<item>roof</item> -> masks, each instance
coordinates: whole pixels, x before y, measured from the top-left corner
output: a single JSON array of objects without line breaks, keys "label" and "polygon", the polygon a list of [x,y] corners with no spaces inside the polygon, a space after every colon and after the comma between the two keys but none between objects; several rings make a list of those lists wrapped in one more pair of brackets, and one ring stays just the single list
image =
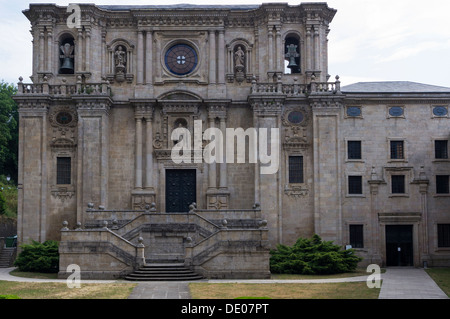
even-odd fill
[{"label": "roof", "polygon": [[252,10],[256,9],[260,7],[259,5],[197,5],[182,3],[184,4],[166,5],[97,5],[99,8],[112,11],[142,10],[172,10],[177,9],[200,10],[224,9],[231,10]]},{"label": "roof", "polygon": [[415,82],[403,81],[389,81],[385,82],[360,82],[341,87],[341,92],[348,93],[450,93],[450,88],[419,83]]}]

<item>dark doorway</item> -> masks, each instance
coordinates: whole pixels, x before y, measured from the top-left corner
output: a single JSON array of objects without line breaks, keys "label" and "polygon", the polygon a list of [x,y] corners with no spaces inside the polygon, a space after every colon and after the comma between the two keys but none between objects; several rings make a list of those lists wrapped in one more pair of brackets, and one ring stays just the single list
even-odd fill
[{"label": "dark doorway", "polygon": [[196,201],[196,169],[166,169],[166,212],[189,212],[189,205]]},{"label": "dark doorway", "polygon": [[413,225],[386,225],[386,266],[413,266]]}]

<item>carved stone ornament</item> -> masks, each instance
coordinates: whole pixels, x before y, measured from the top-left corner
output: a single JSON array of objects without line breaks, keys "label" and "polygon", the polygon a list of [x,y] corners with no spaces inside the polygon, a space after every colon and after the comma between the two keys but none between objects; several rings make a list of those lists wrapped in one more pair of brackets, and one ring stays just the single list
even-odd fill
[{"label": "carved stone ornament", "polygon": [[283,113],[281,118],[282,122],[285,126],[307,126],[309,122],[309,117],[310,119],[309,113],[305,107],[301,106],[299,107],[291,108],[287,108]]},{"label": "carved stone ornament", "polygon": [[289,187],[286,187],[284,191],[286,195],[290,196],[299,197],[305,196],[308,195],[308,188],[300,186],[294,186],[290,185]]},{"label": "carved stone ornament", "polygon": [[75,192],[73,189],[65,187],[57,187],[51,189],[51,193],[53,197],[58,199],[62,201],[63,202],[74,197],[75,193]]},{"label": "carved stone ornament", "polygon": [[75,127],[77,126],[78,118],[76,111],[72,108],[68,106],[60,106],[62,107],[57,107],[53,108],[49,115],[49,119],[50,123],[53,127]]}]

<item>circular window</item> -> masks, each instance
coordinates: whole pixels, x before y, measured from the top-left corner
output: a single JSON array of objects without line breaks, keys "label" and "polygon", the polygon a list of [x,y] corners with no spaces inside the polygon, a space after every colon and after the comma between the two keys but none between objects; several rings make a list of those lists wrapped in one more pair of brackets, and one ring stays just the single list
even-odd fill
[{"label": "circular window", "polygon": [[292,124],[300,124],[304,119],[304,115],[302,112],[298,111],[293,111],[288,114],[288,121]]},{"label": "circular window", "polygon": [[57,123],[61,124],[62,125],[66,125],[72,122],[73,118],[72,115],[68,112],[60,112],[56,115],[56,119]]},{"label": "circular window", "polygon": [[186,44],[176,44],[168,49],[165,55],[165,63],[170,72],[177,75],[185,75],[191,73],[196,67],[198,63],[198,59],[196,51],[190,46]]},{"label": "circular window", "polygon": [[396,117],[404,115],[403,114],[403,108],[398,106],[394,106],[389,109],[389,112],[390,116]]},{"label": "circular window", "polygon": [[436,116],[446,116],[447,114],[447,108],[443,106],[437,106],[433,108],[433,114]]}]

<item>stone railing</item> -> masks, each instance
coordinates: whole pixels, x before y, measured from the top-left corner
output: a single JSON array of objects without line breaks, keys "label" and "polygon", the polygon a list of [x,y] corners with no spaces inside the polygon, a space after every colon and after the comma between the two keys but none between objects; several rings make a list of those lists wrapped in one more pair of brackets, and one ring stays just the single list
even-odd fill
[{"label": "stone railing", "polygon": [[23,95],[40,94],[61,96],[80,95],[100,95],[111,96],[111,88],[108,81],[104,81],[100,83],[83,83],[80,77],[75,84],[66,84],[64,80],[62,84],[49,84],[45,76],[42,83],[30,83],[32,84],[22,82],[23,78],[21,77],[19,78],[17,95]]},{"label": "stone railing", "polygon": [[269,261],[270,257],[268,243],[268,230],[264,222],[259,229],[231,229],[224,227],[219,231],[213,234],[199,243],[193,244],[188,241],[185,252],[185,265],[207,278],[270,278],[270,272]]},{"label": "stone railing", "polygon": [[142,238],[139,238],[138,244],[134,244],[107,228],[106,225],[102,229],[88,230],[84,230],[80,228],[73,230],[69,230],[67,222],[64,222],[61,231],[61,240],[59,248],[60,258],[60,265],[59,278],[66,278],[69,274],[66,270],[69,265],[75,264],[79,266],[81,271],[81,276],[86,279],[92,278],[103,279],[107,279],[118,278],[136,269],[145,263],[144,246],[142,243]]},{"label": "stone railing", "polygon": [[198,210],[193,202],[188,213],[165,213],[157,212],[154,204],[147,206],[144,211],[127,211],[98,209],[94,211],[92,203],[88,207],[85,217],[85,226],[83,230],[80,222],[70,231],[66,221],[61,231],[60,258],[60,277],[65,278],[68,274],[64,268],[71,264],[79,264],[85,278],[117,278],[131,272],[147,261],[175,260],[200,273],[209,278],[266,278],[270,277],[269,265],[268,230],[266,221],[261,219],[261,211],[257,203],[253,209],[233,210]]},{"label": "stone railing", "polygon": [[339,76],[336,76],[336,82],[316,82],[313,78],[309,84],[298,84],[295,78],[293,84],[287,84],[283,83],[279,77],[277,82],[269,83],[259,83],[254,79],[252,82],[251,90],[251,94],[264,95],[285,95],[289,97],[304,96],[311,94],[341,94]]}]

